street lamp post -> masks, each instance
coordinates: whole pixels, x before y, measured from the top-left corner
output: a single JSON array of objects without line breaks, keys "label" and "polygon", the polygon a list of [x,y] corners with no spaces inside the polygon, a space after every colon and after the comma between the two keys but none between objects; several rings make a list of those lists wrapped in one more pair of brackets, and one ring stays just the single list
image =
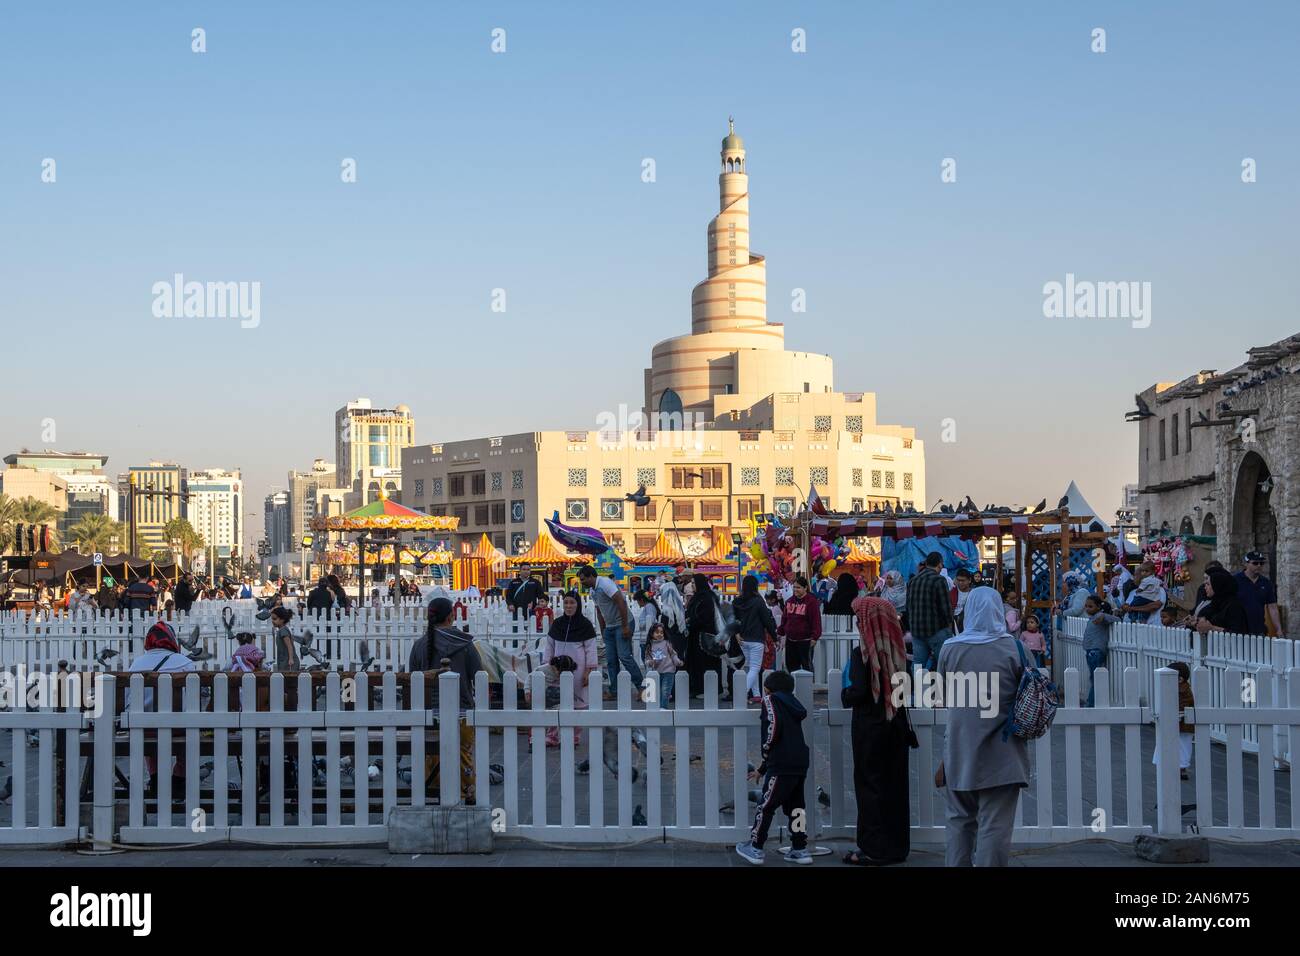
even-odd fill
[{"label": "street lamp post", "polygon": [[307,570],[308,566],[307,553],[312,548],[314,541],[314,536],[312,532],[308,531],[303,534],[301,540],[302,556],[302,560],[300,580],[300,586],[305,592],[308,574]]}]

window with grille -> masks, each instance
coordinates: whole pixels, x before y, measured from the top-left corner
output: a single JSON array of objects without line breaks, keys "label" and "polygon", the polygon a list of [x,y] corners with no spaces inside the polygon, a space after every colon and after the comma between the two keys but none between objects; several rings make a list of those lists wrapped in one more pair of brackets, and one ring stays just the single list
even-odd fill
[{"label": "window with grille", "polygon": [[913,473],[903,473],[903,490],[910,491],[914,490],[913,487]]},{"label": "window with grille", "polygon": [[511,500],[510,507],[511,523],[523,523],[525,520],[525,514],[526,510],[524,500]]},{"label": "window with grille", "polygon": [[602,499],[601,504],[601,518],[605,521],[622,521],[624,518],[624,499]]},{"label": "window with grille", "polygon": [[450,496],[457,497],[465,495],[465,474],[455,474],[450,477]]},{"label": "window with grille", "polygon": [[863,487],[863,468],[852,468],[852,483],[853,487]]},{"label": "window with grille", "polygon": [[871,472],[871,487],[874,489],[880,489],[882,486],[882,471],[873,469]]},{"label": "window with grille", "polygon": [[501,492],[503,489],[503,472],[493,472],[491,476],[491,490],[494,492]]},{"label": "window with grille", "polygon": [[756,486],[760,485],[760,469],[757,467],[741,467],[741,486]]},{"label": "window with grille", "polygon": [[791,517],[794,513],[795,499],[788,497],[779,497],[774,500],[774,512],[784,517]]},{"label": "window with grille", "polygon": [[569,468],[567,474],[567,483],[569,487],[585,487],[587,484],[587,469],[583,468]]},{"label": "window with grille", "polygon": [[636,468],[636,480],[639,485],[643,485],[647,488],[653,488],[656,484],[656,469],[652,467]]},{"label": "window with grille", "polygon": [[723,486],[723,469],[719,467],[704,467],[697,470],[701,477],[701,487],[707,489],[721,489]]},{"label": "window with grille", "polygon": [[476,473],[471,476],[472,495],[481,495],[486,493],[486,477],[484,473]]},{"label": "window with grille", "polygon": [[864,511],[864,500],[861,498],[853,498],[851,501],[851,511],[855,513],[860,513]]},{"label": "window with grille", "polygon": [[648,521],[652,522],[657,520],[657,503],[653,500],[644,506],[637,506],[636,511],[636,521]]},{"label": "window with grille", "polygon": [[524,486],[524,473],[522,469],[512,470],[512,490],[522,490]]},{"label": "window with grille", "polygon": [[747,521],[755,515],[762,513],[762,502],[761,498],[740,498],[736,500],[736,512],[738,521]]},{"label": "window with grille", "polygon": [[809,468],[809,475],[810,483],[815,484],[820,484],[824,486],[828,484],[828,468],[824,466],[814,466]]},{"label": "window with grille", "polygon": [[588,520],[589,514],[588,503],[587,499],[566,499],[566,507],[565,512],[567,520],[574,521],[584,521]]},{"label": "window with grille", "polygon": [[850,433],[859,434],[863,432],[863,415],[850,415],[845,417],[845,430]]},{"label": "window with grille", "polygon": [[700,506],[700,516],[702,521],[721,522],[723,519],[723,504],[722,500],[711,499],[701,501]]},{"label": "window with grille", "polygon": [[826,432],[831,431],[831,424],[832,418],[828,415],[815,415],[813,418],[813,431]]},{"label": "window with grille", "polygon": [[653,548],[657,539],[657,534],[635,534],[634,539],[636,553],[643,553]]},{"label": "window with grille", "polygon": [[673,519],[676,521],[694,521],[694,501],[673,501]]},{"label": "window with grille", "polygon": [[453,516],[457,518],[459,523],[462,527],[468,523],[468,506],[459,506],[453,508]]},{"label": "window with grille", "polygon": [[895,473],[891,471],[887,471],[885,474],[885,489],[895,489]]},{"label": "window with grille", "polygon": [[506,507],[505,502],[496,502],[491,504],[491,524],[501,524],[506,522]]},{"label": "window with grille", "polygon": [[622,483],[621,468],[602,468],[602,487],[620,487]]},{"label": "window with grille", "polygon": [[416,479],[414,483],[415,487],[414,486],[415,497],[420,498],[425,496],[425,483],[423,479]]},{"label": "window with grille", "polygon": [[474,505],[475,524],[481,526],[489,523],[489,510],[487,505]]},{"label": "window with grille", "polygon": [[781,486],[789,486],[794,484],[793,467],[783,466],[778,466],[775,470],[776,485]]}]

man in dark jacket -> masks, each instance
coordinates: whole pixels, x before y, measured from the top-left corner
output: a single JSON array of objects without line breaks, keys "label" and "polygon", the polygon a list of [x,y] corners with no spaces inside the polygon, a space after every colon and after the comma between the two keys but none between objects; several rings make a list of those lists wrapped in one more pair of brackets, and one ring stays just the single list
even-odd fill
[{"label": "man in dark jacket", "polygon": [[307,597],[306,606],[309,611],[327,611],[333,606],[333,594],[325,577],[321,577],[316,585],[309,593]]},{"label": "man in dark jacket", "polygon": [[191,576],[187,573],[180,578],[174,591],[174,599],[175,609],[179,612],[189,613],[195,600],[195,592]]},{"label": "man in dark jacket", "polygon": [[[474,676],[483,669],[481,659],[470,635],[452,627],[454,605],[449,599],[440,597],[430,603],[428,613],[428,633],[413,643],[408,668],[410,672],[439,670],[445,659],[449,671],[459,676],[459,706],[462,711],[474,709]],[[462,791],[466,802],[474,800],[474,730],[460,717],[460,755]],[[434,787],[441,786],[438,774],[439,754],[436,748],[426,759],[426,775],[432,773]],[[432,690],[425,695],[431,702],[437,700],[437,690]]]},{"label": "man in dark jacket", "polygon": [[147,580],[137,579],[128,586],[125,593],[125,607],[138,616],[144,615],[152,611],[156,600],[157,593],[154,587]]},{"label": "man in dark jacket", "polygon": [[761,722],[762,762],[751,778],[764,777],[756,815],[749,842],[737,844],[736,852],[750,863],[764,863],[763,847],[777,806],[783,810],[790,822],[791,848],[784,856],[785,861],[800,864],[812,864],[812,858],[806,848],[808,821],[806,816],[804,789],[811,756],[800,725],[808,711],[794,695],[794,678],[786,671],[771,671],[765,680]]}]

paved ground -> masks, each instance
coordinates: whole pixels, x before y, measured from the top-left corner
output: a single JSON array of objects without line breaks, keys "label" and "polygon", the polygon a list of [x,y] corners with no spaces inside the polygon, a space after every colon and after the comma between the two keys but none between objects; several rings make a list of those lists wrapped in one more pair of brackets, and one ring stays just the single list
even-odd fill
[{"label": "paved ground", "polygon": [[[491,855],[440,856],[428,855],[390,855],[384,847],[277,849],[226,846],[197,849],[125,851],[101,856],[86,855],[73,850],[32,850],[17,848],[0,851],[0,867],[119,867],[123,866],[172,867],[270,866],[405,867],[748,867],[729,847],[703,847],[691,844],[656,842],[628,848],[594,850],[542,847],[521,841],[502,841]],[[1104,842],[1090,842],[1013,852],[1012,867],[1160,867],[1137,858],[1131,846]],[[1300,842],[1254,845],[1212,843],[1210,866],[1300,867]],[[905,867],[939,867],[944,864],[941,846],[914,849]],[[818,858],[814,865],[847,871],[836,856]],[[769,849],[766,866],[790,867]],[[823,844],[846,850],[848,843],[833,841]]]}]

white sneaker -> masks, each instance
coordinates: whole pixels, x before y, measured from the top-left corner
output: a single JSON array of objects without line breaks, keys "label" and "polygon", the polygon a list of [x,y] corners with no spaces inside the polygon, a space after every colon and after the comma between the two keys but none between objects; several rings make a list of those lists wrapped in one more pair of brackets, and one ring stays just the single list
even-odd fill
[{"label": "white sneaker", "polygon": [[735,852],[748,862],[754,864],[763,864],[765,857],[764,851],[754,846],[750,842],[736,844]]}]

